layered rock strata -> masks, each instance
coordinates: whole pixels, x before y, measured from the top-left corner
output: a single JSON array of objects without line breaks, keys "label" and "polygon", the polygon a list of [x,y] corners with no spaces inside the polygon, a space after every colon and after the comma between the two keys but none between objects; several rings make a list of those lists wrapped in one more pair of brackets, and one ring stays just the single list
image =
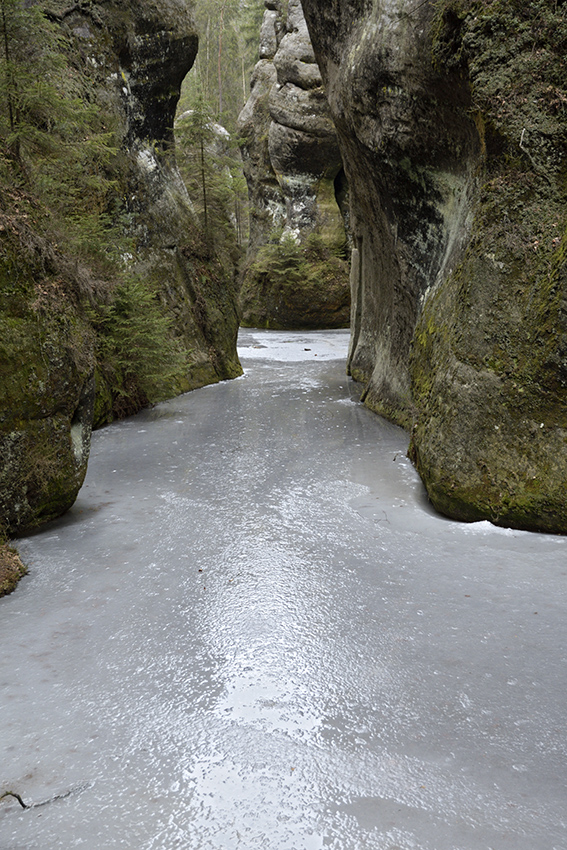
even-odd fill
[{"label": "layered rock strata", "polygon": [[353,323],[349,365],[352,376],[364,382],[367,405],[412,430],[411,452],[434,505],[449,516],[542,530],[567,532],[567,410],[566,131],[565,51],[567,24],[564,4],[502,4],[495,1],[426,3],[415,0],[379,0],[371,5],[357,0],[304,0],[303,7],[326,89],[348,179],[355,248],[352,267]]},{"label": "layered rock strata", "polygon": [[[243,156],[251,206],[249,251],[241,296],[242,324],[269,327],[337,327],[349,325],[349,291],[347,266],[340,256],[346,245],[345,223],[337,199],[344,195],[344,176],[337,141],[299,0],[290,0],[284,15],[281,3],[267,0],[260,42],[260,57],[253,74],[250,97],[239,118],[239,130],[244,139]],[[277,243],[288,241],[287,250],[278,253]],[[298,249],[294,256],[291,246],[294,241]],[[286,263],[291,273],[282,273]]]}]

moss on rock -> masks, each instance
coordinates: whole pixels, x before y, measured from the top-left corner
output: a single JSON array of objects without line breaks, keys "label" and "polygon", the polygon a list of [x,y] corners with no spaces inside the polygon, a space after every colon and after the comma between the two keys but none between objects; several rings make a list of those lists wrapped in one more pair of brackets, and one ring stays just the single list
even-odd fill
[{"label": "moss on rock", "polygon": [[[0,455],[0,522],[4,530],[10,533],[23,531],[62,514],[74,501],[86,473],[92,423],[94,356],[91,331],[66,283],[57,266],[57,256],[50,253],[47,244],[42,256],[42,243],[36,233],[30,249],[31,236],[26,222],[13,215],[1,217],[5,227],[0,238],[2,250],[0,257]],[[45,254],[50,255],[51,271],[46,265]]]},{"label": "moss on rock", "polygon": [[474,207],[473,233],[463,260],[426,303],[415,333],[412,356],[412,390],[418,413],[410,450],[434,505],[448,515],[467,520],[488,519],[498,524],[567,534],[567,186],[565,181],[567,143],[566,78],[567,13],[564,7],[542,2],[524,3],[480,2],[444,3],[436,50],[445,61],[458,60],[469,77],[483,152],[480,189]]},{"label": "moss on rock", "polygon": [[297,244],[293,237],[285,237],[280,241],[269,244],[260,249],[253,263],[249,265],[241,294],[242,324],[246,326],[276,329],[315,329],[348,327],[350,320],[350,300],[348,286],[348,263],[328,249],[320,237],[312,234],[303,245]]},{"label": "moss on rock", "polygon": [[567,533],[567,283],[565,248],[567,221],[567,4],[548,0],[437,0],[432,4],[398,0],[302,2],[325,85],[349,180],[353,239],[351,375],[365,382],[365,404],[412,430],[411,453],[435,506],[452,517]]},{"label": "moss on rock", "polygon": [[[23,148],[12,150],[5,132],[0,139],[0,527],[11,534],[21,533],[63,513],[74,501],[86,471],[92,424],[101,425],[177,393],[242,373],[236,352],[237,318],[235,274],[203,248],[187,193],[177,170],[173,148],[173,121],[181,81],[194,61],[198,42],[190,6],[183,0],[153,0],[144,4],[107,2],[70,5],[56,0],[48,5],[50,42],[44,52],[55,51],[53,62],[59,111],[67,119],[59,127],[56,114],[49,114],[50,149],[25,157]],[[18,59],[24,68],[27,54]]]}]

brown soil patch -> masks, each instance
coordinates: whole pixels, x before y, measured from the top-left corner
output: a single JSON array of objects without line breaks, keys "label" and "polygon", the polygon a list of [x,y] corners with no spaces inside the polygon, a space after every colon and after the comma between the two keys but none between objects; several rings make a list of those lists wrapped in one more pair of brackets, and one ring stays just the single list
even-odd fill
[{"label": "brown soil patch", "polygon": [[21,561],[17,552],[6,544],[0,544],[0,597],[11,593],[15,588],[19,580],[26,574],[27,570]]}]

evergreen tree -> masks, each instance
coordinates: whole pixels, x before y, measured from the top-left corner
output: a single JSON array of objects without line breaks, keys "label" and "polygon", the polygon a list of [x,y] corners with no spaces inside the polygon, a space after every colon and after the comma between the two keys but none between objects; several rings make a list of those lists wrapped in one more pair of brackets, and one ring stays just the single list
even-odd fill
[{"label": "evergreen tree", "polygon": [[0,0],[0,178],[13,183],[16,179],[28,191],[34,192],[51,212],[52,225],[56,224],[67,244],[77,254],[90,253],[100,242],[107,242],[110,219],[107,211],[109,194],[114,188],[110,167],[117,154],[113,133],[98,108],[81,97],[84,82],[76,69],[70,67],[66,53],[67,45],[59,27],[48,20],[39,6],[29,6],[21,0]]},{"label": "evergreen tree", "polygon": [[63,58],[58,48],[58,32],[45,18],[38,7],[24,8],[22,0],[0,0],[0,36],[1,44],[0,65],[0,138],[2,142],[4,155],[20,158],[36,153],[51,153],[54,147],[52,132],[55,124],[60,120],[68,119],[70,113],[68,101],[60,93],[55,82],[60,75],[63,65]]},{"label": "evergreen tree", "polygon": [[[210,246],[224,253],[231,242],[242,247],[248,236],[248,197],[236,135],[237,118],[249,94],[249,80],[258,55],[259,36],[264,9],[264,0],[196,0],[196,17],[200,36],[199,51],[194,67],[183,83],[176,125],[177,155],[181,170]],[[223,139],[223,126],[230,134],[230,139]]]},{"label": "evergreen tree", "polygon": [[[92,99],[93,83],[90,70],[78,61],[61,28],[46,17],[41,7],[24,0],[0,0],[0,212],[25,257],[38,268],[38,293],[43,291],[41,276],[57,278],[57,293],[62,303],[70,303],[78,321],[90,324],[95,342],[98,376],[110,398],[99,422],[138,411],[146,402],[177,391],[178,382],[186,371],[187,355],[180,341],[172,335],[172,321],[152,284],[130,273],[125,258],[135,253],[122,225],[117,182],[125,176],[111,120]],[[13,285],[16,274],[3,279]]]},{"label": "evergreen tree", "polygon": [[245,234],[243,210],[246,204],[246,190],[239,153],[226,130],[215,121],[213,114],[202,93],[198,93],[192,108],[178,117],[176,129],[177,158],[181,172],[196,211],[199,216],[208,245],[218,251],[231,253],[235,242],[241,243]]},{"label": "evergreen tree", "polygon": [[196,0],[196,15],[200,41],[199,51],[194,68],[187,77],[183,86],[180,112],[188,109],[200,92],[212,111],[215,118],[233,134],[235,130],[237,117],[249,94],[249,81],[257,56],[260,29],[264,8],[264,0]]}]

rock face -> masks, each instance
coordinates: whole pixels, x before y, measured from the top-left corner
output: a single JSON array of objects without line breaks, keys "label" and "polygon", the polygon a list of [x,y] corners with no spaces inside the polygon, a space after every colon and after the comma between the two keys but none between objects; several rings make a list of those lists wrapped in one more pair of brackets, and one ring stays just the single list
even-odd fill
[{"label": "rock face", "polygon": [[237,318],[235,289],[230,281],[215,275],[191,239],[195,224],[190,202],[176,166],[173,148],[173,125],[181,82],[194,63],[198,42],[190,5],[184,0],[153,0],[142,4],[131,2],[104,2],[75,6],[62,13],[63,24],[76,36],[78,46],[98,67],[99,96],[111,112],[120,118],[124,143],[129,155],[122,179],[127,182],[126,210],[137,245],[136,270],[161,288],[163,299],[175,317],[177,329],[191,355],[191,366],[180,391],[241,374],[236,351]]},{"label": "rock face", "polygon": [[[71,61],[87,81],[90,97],[101,105],[116,131],[121,152],[110,176],[119,188],[116,204],[136,252],[123,260],[159,298],[175,320],[175,331],[187,354],[187,366],[172,382],[157,388],[151,401],[242,373],[236,352],[237,318],[235,281],[222,274],[195,235],[196,228],[188,196],[177,171],[173,148],[173,120],[181,82],[193,63],[198,45],[190,6],[183,0],[150,0],[146,2],[92,2],[72,5],[56,0],[49,4],[49,17],[59,23],[69,45]],[[75,259],[67,257],[32,230],[27,216],[17,217],[18,199],[3,198],[0,207],[0,535],[21,533],[64,512],[74,502],[86,471],[95,403],[95,331],[90,324]],[[103,375],[97,373],[96,421],[99,425],[113,418],[112,397]]]},{"label": "rock face", "polygon": [[[86,327],[78,321],[73,308],[61,299],[52,299],[47,281],[51,278],[45,267],[45,259],[26,257],[21,250],[21,238],[27,235],[7,233],[6,218],[0,213],[3,248],[0,267],[0,535],[23,530],[60,515],[72,505],[85,476],[90,445],[95,390],[92,340]],[[42,294],[37,298],[36,279],[42,282]]]},{"label": "rock face", "polygon": [[352,376],[365,383],[367,405],[412,430],[411,452],[434,505],[452,517],[567,533],[567,370],[566,169],[567,129],[564,52],[567,30],[565,6],[464,2],[418,3],[413,0],[381,0],[371,5],[360,0],[303,1],[303,7],[325,84],[350,187],[351,216],[355,245],[352,268],[353,324],[349,363]]},{"label": "rock face", "polygon": [[[251,207],[249,255],[241,294],[242,324],[266,327],[341,327],[349,324],[349,291],[347,265],[335,255],[343,251],[346,243],[345,225],[337,199],[344,195],[344,175],[336,137],[299,0],[289,0],[285,16],[279,2],[267,0],[260,42],[260,58],[253,75],[250,97],[239,118],[239,130],[244,139],[243,156]],[[271,271],[282,259],[274,246],[280,236],[298,246],[295,264],[309,266],[312,274],[289,282]],[[317,257],[300,249],[310,242],[315,244]],[[273,243],[267,253],[261,249],[269,242]],[[260,265],[254,265],[260,254]]]}]

